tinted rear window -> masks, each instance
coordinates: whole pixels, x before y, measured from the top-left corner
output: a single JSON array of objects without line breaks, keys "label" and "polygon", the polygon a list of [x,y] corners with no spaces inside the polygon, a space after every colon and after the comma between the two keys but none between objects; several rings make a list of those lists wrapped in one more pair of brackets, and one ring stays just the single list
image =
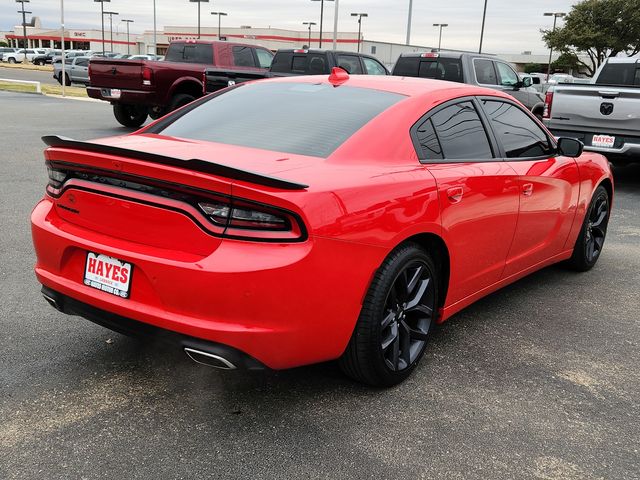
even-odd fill
[{"label": "tinted rear window", "polygon": [[327,157],[357,131],[379,114],[405,97],[397,94],[374,90],[343,86],[336,88],[330,85],[319,85],[287,82],[243,85],[208,100],[175,120],[165,128],[151,131],[162,135],[221,143],[288,153],[322,157]]},{"label": "tinted rear window", "polygon": [[401,76],[405,76],[437,79],[458,82],[462,82],[462,67],[460,59],[448,58],[433,58],[411,57],[402,57],[398,59],[392,75]]},{"label": "tinted rear window", "polygon": [[175,43],[171,43],[167,52],[165,60],[171,62],[196,63],[212,65],[213,63],[213,46],[209,44]]},{"label": "tinted rear window", "polygon": [[306,53],[279,52],[275,55],[271,67],[271,71],[277,73],[290,73],[314,75],[323,74],[328,74],[329,70],[326,59],[326,54]]},{"label": "tinted rear window", "polygon": [[604,66],[597,80],[596,84],[619,85],[640,85],[640,64],[636,63],[609,63]]}]

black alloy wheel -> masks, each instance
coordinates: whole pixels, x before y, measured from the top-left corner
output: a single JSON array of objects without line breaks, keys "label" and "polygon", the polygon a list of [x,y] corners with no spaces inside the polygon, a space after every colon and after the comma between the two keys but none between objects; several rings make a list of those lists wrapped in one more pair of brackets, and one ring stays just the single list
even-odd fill
[{"label": "black alloy wheel", "polygon": [[578,271],[586,271],[591,269],[597,262],[602,252],[605,242],[610,214],[610,202],[608,194],[604,187],[599,186],[594,193],[593,197],[583,223],[582,229],[578,238],[571,258],[569,261],[569,266]]},{"label": "black alloy wheel", "polygon": [[366,295],[361,312],[346,350],[339,363],[345,373],[356,380],[373,386],[388,387],[399,383],[406,379],[416,367],[426,348],[430,334],[437,318],[438,292],[438,271],[430,255],[416,243],[406,243],[392,251],[377,271]]},{"label": "black alloy wheel", "polygon": [[423,352],[434,316],[435,292],[433,279],[427,265],[422,261],[416,260],[404,268],[397,277],[390,291],[385,304],[381,326],[381,338],[380,347],[387,367],[393,371],[401,371],[412,365]]}]

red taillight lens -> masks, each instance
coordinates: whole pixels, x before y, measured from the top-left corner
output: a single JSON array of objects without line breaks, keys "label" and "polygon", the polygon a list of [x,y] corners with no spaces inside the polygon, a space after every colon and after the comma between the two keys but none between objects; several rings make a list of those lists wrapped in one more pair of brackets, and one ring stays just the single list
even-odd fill
[{"label": "red taillight lens", "polygon": [[152,85],[153,77],[153,70],[149,67],[145,66],[142,71],[142,75],[143,85],[148,86]]},{"label": "red taillight lens", "polygon": [[429,53],[425,53],[421,54],[421,57],[424,58],[438,58],[440,54],[431,52]]},{"label": "red taillight lens", "polygon": [[549,91],[546,94],[545,98],[545,102],[543,114],[543,118],[550,118],[553,101],[553,92]]}]

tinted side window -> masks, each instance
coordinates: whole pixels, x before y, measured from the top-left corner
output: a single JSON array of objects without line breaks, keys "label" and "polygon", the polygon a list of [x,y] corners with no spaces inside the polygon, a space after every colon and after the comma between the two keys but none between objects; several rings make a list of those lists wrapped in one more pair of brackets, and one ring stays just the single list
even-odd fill
[{"label": "tinted side window", "polygon": [[366,57],[362,57],[363,62],[367,71],[367,74],[372,75],[387,75],[387,71],[379,62],[373,59]]},{"label": "tinted side window", "polygon": [[445,159],[466,159],[481,160],[494,158],[486,132],[477,112],[471,102],[463,102],[445,108],[434,114],[431,118]]},{"label": "tinted side window", "polygon": [[352,55],[337,55],[337,62],[338,66],[344,69],[351,74],[363,74],[363,72],[359,58],[359,57]]},{"label": "tinted side window", "polygon": [[418,127],[416,131],[416,135],[422,151],[419,157],[424,160],[428,160],[443,159],[442,150],[434,129],[431,119],[428,119]]},{"label": "tinted side window", "polygon": [[86,67],[89,63],[89,59],[83,59],[85,58],[76,60],[76,66]]},{"label": "tinted side window", "polygon": [[492,85],[497,85],[497,78],[493,63],[491,60],[481,59],[477,59],[473,61],[477,81],[479,84]]},{"label": "tinted side window", "polygon": [[258,59],[259,65],[262,68],[270,68],[271,65],[273,60],[273,55],[272,53],[262,49],[259,48],[255,50]]},{"label": "tinted side window", "polygon": [[232,51],[233,55],[234,61],[235,66],[246,67],[254,67],[256,66],[251,47],[238,46],[234,46]]},{"label": "tinted side window", "polygon": [[517,75],[509,65],[500,62],[496,62],[496,66],[500,79],[500,84],[503,86],[515,86],[519,80]]},{"label": "tinted side window", "polygon": [[524,112],[519,108],[512,104],[500,101],[490,101],[484,100],[483,106],[498,140],[503,144],[507,158],[524,158],[545,156],[553,154],[552,147],[544,131]]},{"label": "tinted side window", "polygon": [[271,72],[290,72],[292,68],[293,54],[292,52],[280,52],[275,55],[271,67]]},{"label": "tinted side window", "polygon": [[419,69],[420,57],[400,57],[397,61],[393,71],[393,75],[398,76],[406,76],[417,77],[419,73]]}]

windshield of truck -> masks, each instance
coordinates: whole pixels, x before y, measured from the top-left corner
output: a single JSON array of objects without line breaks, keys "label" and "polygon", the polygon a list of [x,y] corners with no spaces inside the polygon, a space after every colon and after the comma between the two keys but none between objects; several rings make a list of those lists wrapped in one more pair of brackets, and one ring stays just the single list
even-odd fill
[{"label": "windshield of truck", "polygon": [[640,63],[607,63],[603,68],[595,84],[632,86],[636,85],[640,85]]}]

